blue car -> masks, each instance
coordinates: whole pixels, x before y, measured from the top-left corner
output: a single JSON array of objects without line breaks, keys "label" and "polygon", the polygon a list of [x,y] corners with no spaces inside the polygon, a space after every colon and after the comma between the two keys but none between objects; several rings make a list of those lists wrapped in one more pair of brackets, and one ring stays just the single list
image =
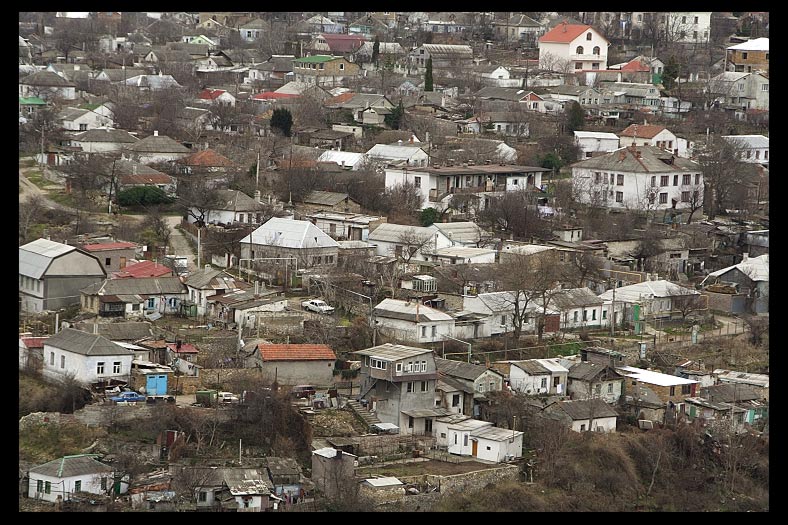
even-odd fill
[{"label": "blue car", "polygon": [[132,391],[125,391],[127,392],[122,392],[117,396],[111,397],[110,400],[115,403],[128,402],[143,402],[146,400],[146,396]]}]

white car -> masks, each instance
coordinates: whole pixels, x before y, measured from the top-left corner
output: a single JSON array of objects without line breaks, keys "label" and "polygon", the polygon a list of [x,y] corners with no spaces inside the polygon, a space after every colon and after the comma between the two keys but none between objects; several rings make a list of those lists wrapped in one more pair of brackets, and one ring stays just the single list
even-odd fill
[{"label": "white car", "polygon": [[227,404],[239,403],[239,397],[234,394],[230,392],[218,392],[217,398],[220,403]]},{"label": "white car", "polygon": [[301,303],[302,308],[308,311],[325,314],[330,314],[334,312],[334,307],[329,306],[325,301],[318,299],[313,299],[307,300]]}]

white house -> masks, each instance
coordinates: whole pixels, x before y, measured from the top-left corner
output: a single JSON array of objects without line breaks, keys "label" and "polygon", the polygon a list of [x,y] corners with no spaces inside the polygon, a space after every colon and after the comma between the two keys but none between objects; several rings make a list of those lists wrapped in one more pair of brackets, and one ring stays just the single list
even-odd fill
[{"label": "white house", "polygon": [[[113,490],[115,483],[115,469],[96,460],[97,454],[80,454],[67,456],[30,468],[28,472],[29,479],[28,490],[28,498],[53,502],[70,500],[75,493],[87,493],[101,495],[108,495]],[[121,482],[121,492],[125,492],[128,487],[128,482]]]},{"label": "white house", "polygon": [[589,327],[603,327],[608,325],[607,318],[607,309],[604,305],[604,300],[600,299],[593,291],[586,287],[581,288],[565,289],[551,292],[549,302],[551,310],[559,312],[561,316],[560,329],[571,329]]},{"label": "white house", "polygon": [[185,283],[189,296],[189,300],[196,305],[198,315],[205,315],[207,308],[207,298],[219,294],[225,294],[238,288],[232,275],[219,270],[211,269],[208,264],[203,269],[190,273]]},{"label": "white house", "polygon": [[661,14],[667,17],[665,24],[665,29],[672,41],[684,43],[708,43],[710,38],[711,28],[711,18],[712,12],[669,12]]},{"label": "white house", "polygon": [[205,211],[203,217],[201,213],[203,209],[191,208],[187,220],[190,224],[197,221],[196,217],[201,217],[205,223],[214,224],[225,224],[244,223],[254,225],[261,225],[265,217],[264,210],[268,207],[260,201],[260,193],[256,193],[255,199],[238,190],[216,190],[217,197],[215,205]]},{"label": "white house", "polygon": [[401,258],[406,262],[423,260],[432,262],[435,251],[452,246],[452,241],[432,225],[428,227],[421,227],[389,223],[379,225],[370,233],[367,240],[376,246],[376,255],[395,256]]},{"label": "white house", "polygon": [[739,155],[741,160],[745,162],[756,163],[762,164],[768,167],[769,161],[769,137],[762,135],[727,135],[720,137],[736,146],[742,150]]},{"label": "white house", "polygon": [[573,400],[577,399],[581,400],[586,399],[598,398],[610,404],[616,404],[623,393],[625,378],[616,371],[614,367],[590,362],[579,362],[574,364],[569,368],[568,381],[568,393]]},{"label": "white house", "polygon": [[45,100],[61,99],[66,100],[72,100],[76,99],[76,85],[57,74],[51,71],[41,70],[31,74],[19,80],[19,97],[38,97]]},{"label": "white house", "polygon": [[449,453],[462,456],[470,456],[491,461],[501,462],[522,456],[522,444],[523,432],[494,427],[491,422],[474,419],[466,415],[454,414],[434,419],[434,430],[436,437],[436,444],[440,447],[445,447]]},{"label": "white house", "polygon": [[[627,321],[633,321],[633,305],[640,305],[639,319],[671,317],[676,310],[678,300],[683,302],[686,298],[701,296],[698,291],[683,287],[666,280],[653,280],[611,289],[598,296],[604,300],[607,307],[614,310],[614,319],[616,324],[620,323],[622,313]],[[699,301],[698,309],[702,308],[704,303]]]},{"label": "white house", "polygon": [[609,405],[600,399],[583,400],[558,401],[545,408],[546,412],[554,415],[570,424],[571,431],[579,432],[591,431],[602,432],[616,432],[617,412]]},{"label": "white house", "polygon": [[83,153],[106,153],[117,152],[139,141],[139,139],[125,130],[106,128],[101,129],[91,129],[75,135],[71,137],[70,142],[71,146],[81,147]]},{"label": "white house", "polygon": [[294,269],[315,266],[336,266],[337,262],[339,246],[337,242],[309,221],[273,217],[239,241],[241,245],[241,256],[243,261],[241,265],[248,267],[250,259],[258,269],[270,269],[276,267],[269,258],[279,258],[279,265],[285,258],[296,264]]},{"label": "white house", "polygon": [[574,131],[575,141],[580,150],[578,160],[592,157],[599,153],[608,153],[619,148],[619,136],[613,133],[606,132]]},{"label": "white house", "polygon": [[569,370],[560,364],[560,359],[555,358],[551,359],[534,359],[515,361],[509,361],[509,382],[511,388],[527,395],[538,395],[542,394],[555,395],[566,395]]},{"label": "white house", "polygon": [[60,111],[57,116],[63,129],[71,131],[85,131],[98,128],[112,126],[113,122],[112,118],[95,112],[85,108],[81,108],[67,107]]},{"label": "white house", "polygon": [[192,151],[180,143],[167,136],[159,136],[158,130],[154,130],[154,134],[124,148],[123,153],[123,157],[128,160],[133,160],[145,164],[149,164],[161,162],[173,161],[190,155]]},{"label": "white house", "polygon": [[479,66],[474,70],[477,77],[485,86],[508,87],[521,87],[524,79],[518,78],[511,78],[511,73],[509,69],[500,65],[490,65],[486,66]]},{"label": "white house", "polygon": [[385,165],[390,164],[401,165],[409,167],[426,167],[429,162],[429,156],[420,146],[406,144],[398,145],[377,144],[365,153],[369,160]]},{"label": "white house", "polygon": [[70,328],[65,328],[56,334],[48,338],[44,343],[43,355],[44,355],[43,375],[53,379],[63,379],[70,377],[83,384],[88,384],[113,379],[126,380],[130,377],[131,365],[134,355],[133,351],[120,346],[102,336],[95,334],[91,334]]},{"label": "white house", "polygon": [[236,98],[228,91],[220,89],[214,89],[206,88],[197,95],[198,102],[234,107],[236,104]]},{"label": "white house", "polygon": [[[329,150],[322,153],[317,160],[319,162],[333,162],[345,169],[355,170],[359,170],[366,164],[367,158],[365,154],[361,153],[342,151]],[[338,131],[349,131],[347,130],[337,130]],[[334,128],[336,130],[336,125]]]},{"label": "white house", "polygon": [[[463,296],[463,310],[486,316],[483,323],[481,337],[489,335],[498,335],[514,331],[515,325],[514,315],[516,299],[513,292],[508,291],[490,292],[474,295]],[[536,329],[535,319],[537,314],[541,313],[542,308],[533,301],[528,301],[522,325],[523,332],[532,331]],[[521,291],[520,308],[526,303],[526,298]]]},{"label": "white house", "polygon": [[580,202],[607,208],[638,210],[650,209],[654,210],[685,209],[703,201],[703,176],[698,163],[652,146],[627,146],[607,154],[577,162],[571,165],[573,186]]},{"label": "white house", "polygon": [[446,340],[448,336],[453,336],[455,321],[453,317],[446,313],[422,304],[418,301],[412,302],[386,298],[374,307],[372,314],[378,328],[381,333],[398,340],[415,343],[437,342]]},{"label": "white house", "polygon": [[589,25],[569,24],[565,21],[546,33],[538,39],[540,68],[555,71],[568,72],[586,70],[607,70],[607,61],[609,41],[595,29]]},{"label": "white house", "polygon": [[672,152],[678,155],[678,140],[676,135],[663,126],[657,125],[645,124],[633,124],[618,133],[621,146],[652,146]]},{"label": "white house", "polygon": [[309,220],[324,232],[337,240],[354,240],[367,241],[370,233],[378,226],[386,221],[385,217],[367,215],[363,214],[326,211],[320,211],[304,216],[304,219]]},{"label": "white house", "polygon": [[742,109],[754,109],[769,110],[769,78],[757,72],[746,73],[742,72],[723,72],[709,80],[706,90],[713,95],[717,96],[716,102],[731,107]]},{"label": "white house", "polygon": [[445,264],[476,264],[495,263],[497,251],[492,248],[483,248],[456,246],[452,246],[435,250],[432,256],[435,261]]}]

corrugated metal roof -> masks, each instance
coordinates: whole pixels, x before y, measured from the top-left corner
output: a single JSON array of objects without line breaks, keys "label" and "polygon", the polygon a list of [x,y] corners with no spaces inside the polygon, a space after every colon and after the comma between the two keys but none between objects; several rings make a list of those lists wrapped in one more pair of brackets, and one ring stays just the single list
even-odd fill
[{"label": "corrugated metal roof", "polygon": [[431,237],[437,229],[430,227],[421,227],[389,223],[385,223],[380,225],[368,235],[368,240],[407,244],[402,240],[407,239],[413,241],[409,244],[414,244],[421,240],[425,240]]},{"label": "corrugated metal roof", "polygon": [[475,222],[452,222],[448,223],[433,223],[433,226],[439,230],[450,239],[457,242],[478,242],[481,238],[482,230]]},{"label": "corrugated metal roof", "polygon": [[327,248],[339,246],[337,242],[309,221],[294,220],[274,217],[256,229],[249,235],[241,239],[240,243],[251,243],[259,245],[274,246],[285,248]]},{"label": "corrugated metal roof", "polygon": [[617,412],[601,399],[590,399],[585,400],[561,401],[552,406],[558,406],[562,410],[574,420],[580,420],[592,418],[617,417]]},{"label": "corrugated metal roof", "polygon": [[490,426],[481,428],[470,433],[470,435],[477,438],[486,439],[493,441],[502,441],[518,437],[525,434],[521,431],[512,430]]},{"label": "corrugated metal roof", "polygon": [[103,336],[91,334],[71,328],[65,328],[49,338],[44,344],[50,346],[82,355],[120,356],[127,355],[134,355],[133,351],[121,347]]},{"label": "corrugated metal roof", "polygon": [[694,384],[698,384],[698,381],[686,379],[676,376],[629,366],[617,366],[616,370],[620,373],[626,376],[645,383],[661,386],[672,386]]},{"label": "corrugated metal roof", "polygon": [[746,148],[769,148],[769,137],[762,135],[729,135],[720,137],[731,143],[737,143]]},{"label": "corrugated metal roof", "polygon": [[65,478],[82,475],[114,472],[113,468],[100,462],[95,459],[95,455],[75,455],[73,456],[66,456],[34,467],[29,469],[29,473],[61,478]]},{"label": "corrugated metal roof", "polygon": [[54,258],[76,250],[76,247],[56,242],[41,238],[19,247],[19,273],[33,278],[38,279],[44,274]]},{"label": "corrugated metal roof", "polygon": [[81,290],[81,292],[87,295],[150,295],[173,294],[183,294],[187,293],[186,287],[178,277],[141,277],[133,279],[107,279],[100,283],[96,283]]},{"label": "corrugated metal roof", "polygon": [[769,269],[768,254],[764,254],[760,256],[750,258],[735,265],[727,267],[709,274],[709,277],[718,277],[723,275],[735,268],[739,270],[754,281],[769,281]]},{"label": "corrugated metal roof", "polygon": [[428,156],[424,150],[418,146],[398,145],[397,146],[385,144],[377,144],[366,152],[366,156],[380,159],[397,160],[409,160],[415,157],[424,158]]},{"label": "corrugated metal roof", "polygon": [[450,321],[454,319],[448,314],[422,304],[387,298],[376,305],[372,314],[378,317],[399,319],[416,322],[437,321]]},{"label": "corrugated metal roof", "polygon": [[[616,301],[637,303],[645,299],[671,297],[693,295],[699,295],[698,291],[683,287],[666,280],[659,280],[655,281],[647,281],[621,287],[615,289],[615,297]],[[598,296],[606,302],[612,301],[614,290],[611,289]]]},{"label": "corrugated metal roof", "polygon": [[359,351],[351,352],[357,354],[371,356],[389,361],[395,361],[425,354],[433,354],[432,350],[428,349],[388,343],[387,343]]}]

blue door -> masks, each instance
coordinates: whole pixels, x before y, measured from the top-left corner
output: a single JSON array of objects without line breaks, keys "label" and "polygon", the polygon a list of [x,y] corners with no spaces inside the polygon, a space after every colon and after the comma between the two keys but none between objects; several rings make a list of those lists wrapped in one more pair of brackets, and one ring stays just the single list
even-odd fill
[{"label": "blue door", "polygon": [[156,375],[158,374],[149,374],[147,377],[146,391],[148,396],[163,395],[167,395],[167,378],[166,374]]}]

